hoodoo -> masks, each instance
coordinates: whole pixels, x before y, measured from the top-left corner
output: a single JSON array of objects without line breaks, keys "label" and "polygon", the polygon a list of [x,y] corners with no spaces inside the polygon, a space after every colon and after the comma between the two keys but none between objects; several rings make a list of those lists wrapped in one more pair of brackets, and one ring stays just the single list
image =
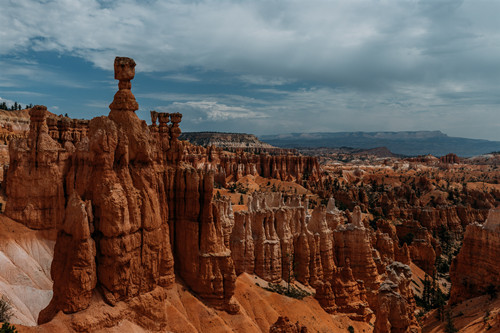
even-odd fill
[{"label": "hoodoo", "polygon": [[[11,144],[11,161],[7,176],[9,198],[5,214],[24,223],[29,227],[41,229],[56,229],[58,234],[51,272],[54,280],[54,296],[50,304],[40,315],[39,323],[48,322],[60,309],[67,314],[88,308],[94,288],[98,290],[107,302],[111,304],[150,292],[159,287],[171,287],[175,277],[174,268],[193,291],[213,306],[235,312],[239,309],[231,301],[236,276],[229,249],[225,246],[222,226],[213,219],[213,173],[195,169],[191,166],[181,162],[182,144],[178,140],[181,114],[171,114],[169,126],[164,120],[159,133],[153,131],[133,112],[139,107],[131,90],[135,62],[131,59],[118,57],[115,61],[115,78],[119,80],[119,90],[110,106],[110,116],[91,119],[88,134],[74,145],[69,139],[62,144],[50,137],[47,122],[48,111],[42,106],[35,106],[31,111],[31,124],[28,138]],[[169,119],[168,113],[163,119]]]},{"label": "hoodoo", "polygon": [[[415,305],[411,288],[410,252],[417,258],[423,258],[416,246],[398,246],[396,228],[387,221],[381,221],[377,234],[370,229],[367,212],[368,196],[360,192],[361,204],[351,207],[352,213],[338,209],[333,198],[317,205],[296,190],[328,193],[329,180],[324,181],[318,158],[289,153],[285,155],[254,154],[242,151],[230,152],[211,146],[205,148],[179,140],[182,114],[152,111],[149,126],[135,114],[138,104],[131,89],[135,71],[135,61],[129,58],[116,57],[114,69],[119,88],[110,106],[109,115],[95,118],[87,122],[54,117],[43,105],[30,109],[30,130],[28,136],[12,140],[9,151],[10,163],[6,176],[6,191],[8,198],[5,214],[31,228],[57,233],[51,270],[54,297],[40,313],[37,321],[42,325],[60,317],[57,313],[73,314],[70,325],[76,332],[115,326],[126,317],[144,329],[157,331],[174,330],[183,325],[188,330],[200,323],[180,323],[173,319],[172,310],[183,318],[192,318],[197,314],[189,312],[201,300],[197,311],[219,311],[213,322],[230,327],[259,327],[260,331],[297,330],[335,328],[335,315],[365,327],[374,322],[377,331],[411,332],[419,330],[415,317]],[[278,310],[277,304],[256,309],[247,298],[258,284],[238,292],[237,274],[247,284],[251,277],[269,286],[300,285],[311,297],[303,303],[319,312],[310,315],[325,318],[320,322],[296,315],[293,324],[285,317],[295,316],[291,309]],[[240,180],[266,178],[295,188],[295,193],[253,191],[242,196],[239,208],[234,210],[229,197],[219,195],[220,188]],[[76,314],[83,314],[94,307],[104,314],[88,320]],[[380,201],[389,215],[393,198],[387,196]],[[460,224],[457,217],[449,215],[454,224]],[[259,296],[261,304],[267,304],[264,296]],[[215,196],[214,186],[220,187]],[[399,210],[390,214],[404,214]]]}]

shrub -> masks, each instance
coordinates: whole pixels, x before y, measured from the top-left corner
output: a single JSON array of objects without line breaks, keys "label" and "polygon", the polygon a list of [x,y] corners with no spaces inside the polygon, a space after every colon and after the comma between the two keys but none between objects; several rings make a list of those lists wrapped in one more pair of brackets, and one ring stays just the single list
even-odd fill
[{"label": "shrub", "polygon": [[3,297],[0,300],[0,322],[7,322],[9,321],[12,314],[12,308],[8,301]]},{"label": "shrub", "polygon": [[354,332],[354,327],[350,325],[348,328],[348,332],[350,333],[354,333],[355,331]]},{"label": "shrub", "polygon": [[269,283],[268,287],[263,289],[265,289],[269,291],[274,292],[293,298],[301,300],[305,297],[312,295],[306,291],[303,290],[298,288],[292,284],[290,284],[288,288],[278,284]]},{"label": "shrub", "polygon": [[3,324],[1,328],[0,326],[0,333],[18,333],[14,325],[10,325],[10,324],[6,322],[4,323]]}]

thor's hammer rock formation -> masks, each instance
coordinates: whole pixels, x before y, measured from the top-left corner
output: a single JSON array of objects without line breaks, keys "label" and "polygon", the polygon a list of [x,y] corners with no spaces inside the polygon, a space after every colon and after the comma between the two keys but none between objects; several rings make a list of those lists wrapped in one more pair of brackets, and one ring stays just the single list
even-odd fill
[{"label": "thor's hammer rock formation", "polygon": [[[88,135],[75,145],[69,144],[62,146],[49,135],[47,123],[48,110],[42,106],[35,106],[31,112],[31,124],[28,138],[15,141],[10,148],[10,167],[7,174],[9,200],[6,209],[7,215],[35,229],[56,229],[58,233],[52,269],[54,284],[54,296],[48,307],[40,314],[39,323],[48,322],[60,309],[67,314],[88,308],[94,288],[100,291],[106,301],[111,304],[147,293],[158,287],[169,288],[175,279],[174,268],[193,291],[212,306],[232,312],[238,311],[238,307],[231,302],[236,276],[229,250],[224,243],[222,228],[213,217],[213,173],[197,170],[185,163],[180,163],[179,134],[180,114],[170,114],[171,126],[158,136],[150,131],[146,123],[138,118],[134,111],[139,107],[130,89],[135,72],[133,59],[117,57],[115,61],[115,78],[119,80],[119,90],[110,106],[110,115],[92,119],[89,124]],[[38,183],[36,188],[28,184]]]}]

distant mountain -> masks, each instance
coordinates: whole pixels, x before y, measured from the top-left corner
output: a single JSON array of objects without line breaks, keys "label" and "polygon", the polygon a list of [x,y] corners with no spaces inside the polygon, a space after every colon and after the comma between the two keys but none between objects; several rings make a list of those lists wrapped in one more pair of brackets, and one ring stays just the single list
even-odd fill
[{"label": "distant mountain", "polygon": [[294,133],[260,136],[259,139],[274,146],[286,148],[319,147],[348,147],[365,149],[369,149],[379,147],[387,147],[392,153],[411,156],[431,154],[435,156],[442,156],[452,152],[461,157],[467,157],[479,155],[495,151],[500,151],[500,141],[494,141],[454,137],[450,137],[440,131],[404,131],[400,132],[326,132],[304,133]]}]

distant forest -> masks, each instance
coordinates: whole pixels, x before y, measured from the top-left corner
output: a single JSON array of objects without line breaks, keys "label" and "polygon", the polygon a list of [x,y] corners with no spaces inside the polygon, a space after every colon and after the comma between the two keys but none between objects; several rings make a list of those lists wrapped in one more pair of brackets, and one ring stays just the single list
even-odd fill
[{"label": "distant forest", "polygon": [[17,102],[13,102],[15,103],[9,107],[7,106],[6,102],[2,102],[1,104],[0,102],[0,110],[16,111],[17,110],[27,109],[33,107],[33,104],[27,105],[23,108],[21,104]]}]

